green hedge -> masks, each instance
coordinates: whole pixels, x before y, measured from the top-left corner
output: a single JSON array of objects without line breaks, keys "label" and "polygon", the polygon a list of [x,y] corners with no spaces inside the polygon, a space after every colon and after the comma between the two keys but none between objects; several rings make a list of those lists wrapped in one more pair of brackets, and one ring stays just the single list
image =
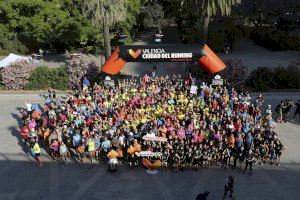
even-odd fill
[{"label": "green hedge", "polygon": [[282,50],[293,50],[300,51],[300,37],[289,35],[283,31],[275,30],[271,28],[260,27],[258,28],[254,28],[251,32],[250,37],[255,43],[271,50],[279,51]]},{"label": "green hedge", "polygon": [[34,70],[30,77],[29,82],[26,86],[25,89],[30,90],[40,90],[47,89],[50,87],[54,89],[63,90],[67,90],[68,88],[68,75],[66,71],[66,67],[62,66],[58,68],[50,68],[42,66]]},{"label": "green hedge", "polygon": [[246,80],[246,85],[251,87],[253,90],[258,91],[264,91],[272,89],[300,89],[300,73],[298,70],[290,68],[279,67],[271,69],[272,68],[264,67],[259,67],[251,73],[250,77]]}]

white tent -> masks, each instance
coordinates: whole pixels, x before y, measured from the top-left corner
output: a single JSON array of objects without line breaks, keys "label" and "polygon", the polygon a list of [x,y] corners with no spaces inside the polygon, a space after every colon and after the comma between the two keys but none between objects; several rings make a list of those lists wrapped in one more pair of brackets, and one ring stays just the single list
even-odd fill
[{"label": "white tent", "polygon": [[14,62],[21,59],[24,60],[28,61],[29,62],[33,60],[29,57],[25,57],[21,56],[11,53],[10,52],[9,56],[8,56],[2,60],[0,62],[0,68],[6,67],[10,65],[10,63]]}]

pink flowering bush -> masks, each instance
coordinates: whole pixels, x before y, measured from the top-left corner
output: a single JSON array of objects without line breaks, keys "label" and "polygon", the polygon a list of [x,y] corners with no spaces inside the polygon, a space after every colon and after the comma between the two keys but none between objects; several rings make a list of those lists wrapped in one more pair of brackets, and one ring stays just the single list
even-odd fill
[{"label": "pink flowering bush", "polygon": [[69,76],[68,83],[69,88],[72,89],[80,89],[82,86],[82,81],[85,76],[91,81],[95,78],[97,73],[99,70],[99,69],[94,61],[88,61],[82,58],[72,58],[72,59],[67,66],[67,72]]},{"label": "pink flowering bush", "polygon": [[31,74],[36,67],[33,63],[29,63],[25,60],[16,60],[18,61],[12,63],[8,66],[4,68],[1,70],[2,82],[8,90],[20,90],[24,89],[24,88],[29,81]]},{"label": "pink flowering bush", "polygon": [[232,86],[236,88],[238,88],[244,85],[247,78],[248,72],[248,68],[249,67],[245,66],[244,60],[239,58],[229,58],[225,63],[227,66],[226,70],[228,83]]}]

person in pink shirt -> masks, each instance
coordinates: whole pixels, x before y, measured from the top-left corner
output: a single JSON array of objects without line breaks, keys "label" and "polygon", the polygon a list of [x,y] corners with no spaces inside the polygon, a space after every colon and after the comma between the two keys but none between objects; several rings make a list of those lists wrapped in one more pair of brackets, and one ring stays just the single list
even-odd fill
[{"label": "person in pink shirt", "polygon": [[143,78],[143,82],[148,83],[150,82],[150,78],[146,73]]}]

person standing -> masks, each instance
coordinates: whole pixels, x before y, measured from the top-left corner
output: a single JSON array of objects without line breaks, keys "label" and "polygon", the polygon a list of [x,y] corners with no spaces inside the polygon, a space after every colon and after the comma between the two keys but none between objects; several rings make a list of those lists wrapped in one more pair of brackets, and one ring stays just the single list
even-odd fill
[{"label": "person standing", "polygon": [[275,141],[275,146],[276,160],[277,158],[276,163],[277,164],[275,165],[280,166],[280,159],[282,154],[285,149],[284,145],[277,139]]},{"label": "person standing", "polygon": [[229,193],[230,193],[229,198],[234,199],[233,194],[234,190],[235,180],[234,176],[228,176],[226,179],[225,185],[224,189],[223,200],[225,200],[228,194]]},{"label": "person standing", "polygon": [[28,100],[29,101],[25,102],[27,110],[27,111],[31,116],[32,110],[32,103]]},{"label": "person standing", "polygon": [[264,99],[261,93],[260,93],[258,97],[256,99],[256,106],[261,107],[264,101]]},{"label": "person standing", "polygon": [[277,118],[277,122],[282,123],[283,121],[283,115],[282,110],[283,112],[283,105],[284,107],[283,103],[285,102],[281,101],[277,106],[275,109],[276,112],[278,116]]},{"label": "person standing", "polygon": [[43,164],[42,160],[40,158],[40,154],[41,152],[40,147],[37,141],[36,140],[33,144],[32,142],[31,149],[34,159],[37,161],[38,166],[41,167]]},{"label": "person standing", "polygon": [[88,149],[90,158],[92,163],[96,161],[95,158],[96,151],[94,139],[90,138],[89,138],[87,142]]},{"label": "person standing", "polygon": [[247,171],[248,165],[249,167],[249,175],[253,174],[252,173],[252,164],[254,159],[254,155],[252,149],[249,149],[246,154],[246,163],[244,173],[248,172]]},{"label": "person standing", "polygon": [[68,154],[68,150],[64,142],[62,141],[61,140],[59,150],[61,161],[64,167],[66,164],[66,159]]},{"label": "person standing", "polygon": [[283,121],[286,123],[288,119],[289,114],[292,107],[293,105],[294,107],[294,102],[290,100],[286,100],[285,103],[285,107],[283,109]]},{"label": "person standing", "polygon": [[86,78],[88,77],[84,77],[82,82],[83,88],[83,90],[87,90],[90,86],[90,81]]},{"label": "person standing", "polygon": [[155,77],[156,76],[157,64],[158,63],[154,63],[152,70],[152,77]]},{"label": "person standing", "polygon": [[293,122],[298,114],[300,117],[300,100],[299,98],[298,103],[297,101],[294,105],[296,106],[296,111],[295,109],[294,115],[292,120]]}]

